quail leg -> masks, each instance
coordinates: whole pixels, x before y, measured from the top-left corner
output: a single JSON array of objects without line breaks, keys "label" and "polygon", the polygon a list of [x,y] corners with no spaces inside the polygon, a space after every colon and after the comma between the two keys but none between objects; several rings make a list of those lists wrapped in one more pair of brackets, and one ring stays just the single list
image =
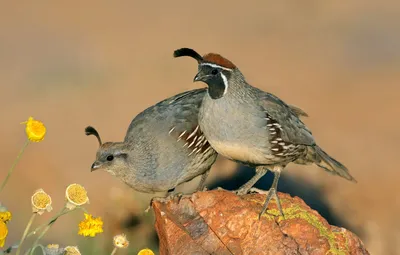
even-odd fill
[{"label": "quail leg", "polygon": [[149,206],[147,207],[145,211],[146,213],[150,210],[152,203],[156,201],[158,202],[165,203],[177,197],[179,198],[179,202],[184,193],[178,193],[174,194],[175,188],[173,188],[169,190],[168,191],[165,197],[153,197],[150,201]]},{"label": "quail leg", "polygon": [[284,217],[284,216],[280,200],[277,194],[277,187],[280,175],[280,171],[275,171],[274,174],[274,178],[273,183],[270,189],[269,190],[265,192],[258,189],[251,189],[254,191],[261,193],[265,193],[267,192],[267,197],[265,201],[262,209],[259,215],[259,219],[263,215],[267,208],[269,203],[273,196],[275,197],[278,209],[281,215]]},{"label": "quail leg", "polygon": [[201,177],[201,179],[197,188],[195,191],[195,192],[200,191],[206,191],[207,189],[207,187],[205,185],[206,180],[210,172],[210,169],[208,169]]},{"label": "quail leg", "polygon": [[256,173],[248,182],[243,185],[237,190],[234,192],[238,195],[242,195],[247,194],[250,189],[251,188],[252,188],[257,181],[267,173],[268,169],[264,166],[258,166],[260,167],[256,167]]},{"label": "quail leg", "polygon": [[151,203],[150,204],[155,201],[166,203],[167,202],[170,200],[174,199],[174,198],[183,196],[183,194],[182,192],[174,193],[175,192],[175,188],[169,189],[165,197],[155,197],[151,199]]}]

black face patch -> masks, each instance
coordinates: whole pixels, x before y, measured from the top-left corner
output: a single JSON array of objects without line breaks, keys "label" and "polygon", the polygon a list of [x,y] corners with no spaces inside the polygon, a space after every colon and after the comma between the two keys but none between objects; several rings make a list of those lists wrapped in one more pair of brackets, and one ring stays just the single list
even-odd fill
[{"label": "black face patch", "polygon": [[206,83],[209,87],[208,92],[211,98],[214,99],[218,99],[222,97],[227,89],[229,76],[230,76],[230,72],[221,68],[215,67],[214,66],[202,65],[200,68],[199,73],[203,77],[202,81]]}]

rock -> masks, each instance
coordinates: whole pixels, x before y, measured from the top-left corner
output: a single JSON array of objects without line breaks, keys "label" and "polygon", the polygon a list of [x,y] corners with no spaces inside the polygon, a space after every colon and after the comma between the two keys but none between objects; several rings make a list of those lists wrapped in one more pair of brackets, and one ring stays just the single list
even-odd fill
[{"label": "rock", "polygon": [[255,254],[324,254],[340,255],[351,254],[369,254],[362,242],[355,234],[343,228],[329,225],[326,220],[304,203],[300,198],[281,193],[279,193],[285,217],[280,216],[274,200],[272,200],[267,211],[259,220],[258,216],[266,195],[256,194],[250,194],[242,196],[238,196],[231,192],[222,190],[214,190],[203,192],[198,192],[180,199],[176,198],[165,203],[157,201],[152,203],[156,218],[155,226],[160,240],[160,255],[170,254],[179,255],[194,254],[198,255],[207,254]]}]

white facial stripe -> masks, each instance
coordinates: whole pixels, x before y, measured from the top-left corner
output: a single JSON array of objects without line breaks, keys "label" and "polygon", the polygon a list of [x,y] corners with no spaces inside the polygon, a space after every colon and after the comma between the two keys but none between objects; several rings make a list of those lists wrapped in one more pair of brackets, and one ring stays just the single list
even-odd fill
[{"label": "white facial stripe", "polygon": [[227,92],[228,86],[228,81],[225,75],[221,72],[220,74],[223,80],[225,86],[223,94],[224,96]]},{"label": "white facial stripe", "polygon": [[231,69],[217,65],[218,64],[206,63],[201,63],[200,66],[208,66],[216,68],[218,68],[228,71],[232,72],[232,69]]}]

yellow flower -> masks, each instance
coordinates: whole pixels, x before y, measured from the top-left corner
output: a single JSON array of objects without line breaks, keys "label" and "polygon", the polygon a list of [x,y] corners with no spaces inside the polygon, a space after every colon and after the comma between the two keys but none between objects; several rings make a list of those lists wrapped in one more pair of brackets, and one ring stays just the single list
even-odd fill
[{"label": "yellow flower", "polygon": [[29,117],[27,121],[20,123],[22,124],[26,124],[26,133],[29,140],[33,142],[39,142],[43,140],[46,133],[46,128],[43,123],[37,120],[34,120],[33,117]]},{"label": "yellow flower", "polygon": [[145,249],[143,249],[139,251],[137,255],[155,255],[153,251],[147,248]]},{"label": "yellow flower", "polygon": [[51,197],[46,193],[45,193],[43,189],[40,189],[36,191],[31,198],[32,208],[32,209],[34,213],[38,213],[40,215],[42,214],[47,210],[49,213],[52,209],[52,205],[51,207],[52,202]]},{"label": "yellow flower", "polygon": [[100,217],[96,218],[92,218],[92,215],[84,213],[85,219],[79,223],[79,230],[78,234],[83,236],[87,236],[94,237],[96,234],[101,233],[103,232],[102,225],[103,227],[103,222]]},{"label": "yellow flower", "polygon": [[8,211],[4,211],[6,212],[0,212],[0,221],[2,221],[6,223],[10,220],[11,220],[12,216],[10,212]]},{"label": "yellow flower", "polygon": [[2,222],[6,223],[10,220],[12,219],[12,215],[11,212],[8,211],[6,207],[2,206],[0,202],[0,221],[4,221]]},{"label": "yellow flower", "polygon": [[0,247],[3,247],[5,243],[5,240],[8,234],[8,229],[6,225],[3,221],[0,221]]},{"label": "yellow flower", "polygon": [[113,240],[113,243],[116,248],[127,248],[129,245],[129,241],[127,239],[125,234],[119,234],[121,235],[116,235]]},{"label": "yellow flower", "polygon": [[89,203],[89,198],[88,198],[86,189],[82,186],[78,184],[70,184],[66,189],[66,197],[67,203],[66,207],[71,210],[75,208],[77,206],[81,206],[87,203]]},{"label": "yellow flower", "polygon": [[66,247],[65,247],[64,251],[65,249],[65,251],[64,255],[81,255],[81,254],[77,246],[68,246]]}]

